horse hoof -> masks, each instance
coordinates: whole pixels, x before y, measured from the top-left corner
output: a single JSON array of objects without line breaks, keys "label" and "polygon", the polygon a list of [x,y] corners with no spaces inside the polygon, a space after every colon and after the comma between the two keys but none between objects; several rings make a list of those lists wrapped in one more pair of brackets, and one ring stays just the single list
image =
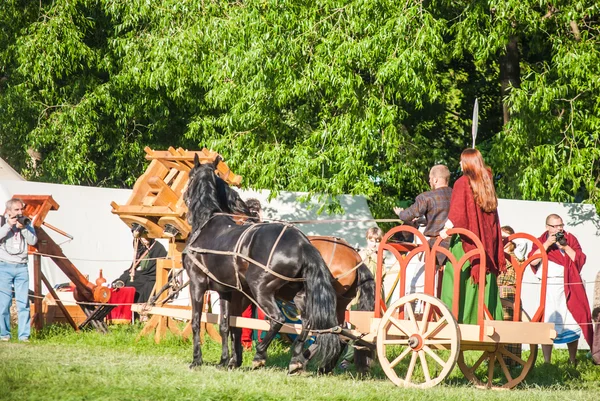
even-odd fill
[{"label": "horse hoof", "polygon": [[300,363],[293,363],[295,364],[290,364],[288,368],[288,375],[291,376],[297,375],[301,374],[304,368],[304,364]]},{"label": "horse hoof", "polygon": [[253,369],[257,369],[265,366],[265,360],[254,360],[252,363],[252,367]]},{"label": "horse hoof", "polygon": [[334,370],[328,367],[326,368],[322,367],[318,369],[318,374],[321,375],[332,375]]},{"label": "horse hoof", "polygon": [[200,362],[193,362],[189,365],[189,369],[192,370],[194,370],[200,367],[202,363]]}]

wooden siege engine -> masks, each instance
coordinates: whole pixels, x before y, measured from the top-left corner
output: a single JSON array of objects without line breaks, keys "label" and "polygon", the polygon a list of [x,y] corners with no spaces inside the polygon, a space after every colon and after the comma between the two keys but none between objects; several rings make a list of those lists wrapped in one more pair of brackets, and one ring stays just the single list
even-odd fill
[{"label": "wooden siege engine", "polygon": [[[197,155],[201,163],[213,163],[220,154],[205,148],[200,151],[188,151],[181,148],[176,149],[172,147],[165,151],[155,151],[146,146],[146,158],[150,163],[146,170],[138,179],[134,185],[133,192],[125,205],[119,205],[112,201],[112,213],[116,214],[131,228],[143,229],[142,235],[151,238],[169,239],[168,258],[157,261],[157,277],[155,289],[162,289],[167,283],[170,270],[182,268],[182,252],[185,247],[185,241],[192,230],[186,219],[187,209],[182,195],[188,181],[190,171],[194,165],[194,156]],[[156,329],[155,341],[158,343],[165,334],[167,329],[178,335],[189,336],[188,326],[182,334],[171,317],[153,315],[140,335],[147,334]],[[240,186],[241,177],[232,173],[222,160],[217,167],[217,174],[230,185]],[[219,336],[211,327],[205,327],[212,337]],[[141,306],[133,305],[131,310],[141,312]],[[157,301],[163,300],[167,294],[161,294]],[[177,309],[174,305],[164,305],[164,307]]]},{"label": "wooden siege engine", "polygon": [[[34,308],[33,323],[37,330],[42,329],[43,323],[41,282],[43,282],[70,325],[77,330],[91,324],[98,330],[105,332],[106,327],[102,320],[112,308],[107,305],[101,305],[108,302],[110,298],[110,289],[90,282],[63,253],[61,247],[48,235],[43,226],[72,239],[70,235],[44,221],[50,210],[58,210],[59,204],[49,195],[16,195],[12,197],[23,200],[26,205],[24,212],[26,216],[30,217],[38,238],[37,244],[29,249],[33,256],[34,263],[33,267],[34,275]],[[47,279],[41,271],[41,256],[49,257],[61,269],[74,285],[74,297],[88,318],[78,326],[67,309],[63,304]]]}]

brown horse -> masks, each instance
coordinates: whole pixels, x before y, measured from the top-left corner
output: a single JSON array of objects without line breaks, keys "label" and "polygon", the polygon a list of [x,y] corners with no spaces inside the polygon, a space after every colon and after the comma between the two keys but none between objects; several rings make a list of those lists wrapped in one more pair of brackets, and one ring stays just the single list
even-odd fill
[{"label": "brown horse", "polygon": [[[345,319],[345,313],[350,303],[359,293],[357,310],[364,311],[373,311],[375,306],[375,287],[374,278],[371,272],[363,262],[358,252],[345,240],[337,237],[327,236],[309,236],[310,243],[316,247],[326,263],[333,278],[333,286],[337,297],[336,312],[339,324],[343,324]],[[357,371],[363,373],[367,370],[373,357],[373,352],[365,349],[355,349],[354,360]]]},{"label": "brown horse", "polygon": [[[356,297],[359,287],[359,275],[358,271],[362,262],[360,255],[348,242],[341,238],[329,236],[308,236],[309,240],[313,246],[315,246],[323,258],[334,280],[333,284],[337,297],[337,304],[336,311],[339,323],[343,323],[345,318],[345,312],[350,302]],[[365,294],[367,298],[369,294]]]}]

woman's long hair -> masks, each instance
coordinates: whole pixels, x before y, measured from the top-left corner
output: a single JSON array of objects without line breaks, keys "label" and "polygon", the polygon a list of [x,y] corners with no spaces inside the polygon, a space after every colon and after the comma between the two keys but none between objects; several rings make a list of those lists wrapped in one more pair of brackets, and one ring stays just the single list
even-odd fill
[{"label": "woman's long hair", "polygon": [[492,178],[491,170],[484,162],[481,153],[476,149],[467,149],[462,152],[461,157],[462,167],[464,175],[469,179],[469,183],[473,193],[476,204],[485,212],[491,212],[496,210],[498,202]]}]

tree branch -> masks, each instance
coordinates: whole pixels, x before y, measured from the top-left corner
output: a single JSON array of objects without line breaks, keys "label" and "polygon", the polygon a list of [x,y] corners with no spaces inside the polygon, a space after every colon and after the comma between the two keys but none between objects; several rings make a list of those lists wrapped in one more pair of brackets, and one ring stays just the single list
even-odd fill
[{"label": "tree branch", "polygon": [[581,34],[577,23],[575,20],[571,20],[573,21],[570,21],[570,26],[573,33],[574,37],[576,41],[580,41],[581,39]]}]

